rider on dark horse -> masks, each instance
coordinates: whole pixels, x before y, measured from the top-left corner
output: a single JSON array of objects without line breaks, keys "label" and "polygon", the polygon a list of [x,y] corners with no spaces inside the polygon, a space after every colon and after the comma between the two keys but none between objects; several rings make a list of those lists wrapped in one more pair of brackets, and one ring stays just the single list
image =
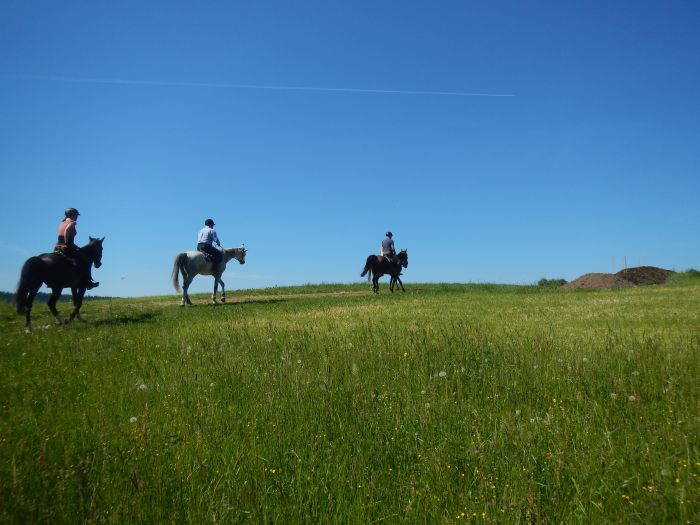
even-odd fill
[{"label": "rider on dark horse", "polygon": [[214,241],[220,248],[221,244],[216,232],[213,228],[215,224],[213,220],[210,218],[205,220],[205,226],[199,231],[198,238],[197,250],[206,254],[211,258],[214,267],[215,269],[222,260],[223,256],[220,250],[216,249],[213,245]]},{"label": "rider on dark horse", "polygon": [[99,282],[93,281],[91,274],[91,263],[85,260],[74,241],[77,234],[76,225],[78,217],[80,214],[76,208],[67,208],[65,211],[65,217],[58,226],[58,240],[54,248],[54,251],[63,255],[72,260],[76,266],[80,269],[84,276],[83,283],[86,289],[91,289],[99,286]]},{"label": "rider on dark horse", "polygon": [[384,257],[386,260],[392,264],[398,264],[393,238],[393,235],[391,231],[386,232],[386,237],[382,241],[380,247],[380,255]]}]

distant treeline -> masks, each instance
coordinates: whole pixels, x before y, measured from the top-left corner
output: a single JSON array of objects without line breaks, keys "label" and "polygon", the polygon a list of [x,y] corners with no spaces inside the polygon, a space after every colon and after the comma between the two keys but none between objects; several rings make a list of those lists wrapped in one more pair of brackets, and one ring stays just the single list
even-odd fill
[{"label": "distant treeline", "polygon": [[[0,301],[14,303],[15,294],[10,292],[6,292],[0,291]],[[47,302],[50,297],[50,293],[40,292],[36,294],[35,301],[37,302]],[[110,297],[96,296],[85,296],[84,301],[94,300],[101,299],[110,299]],[[65,294],[65,293],[60,296],[59,301],[71,301],[71,293]]]}]

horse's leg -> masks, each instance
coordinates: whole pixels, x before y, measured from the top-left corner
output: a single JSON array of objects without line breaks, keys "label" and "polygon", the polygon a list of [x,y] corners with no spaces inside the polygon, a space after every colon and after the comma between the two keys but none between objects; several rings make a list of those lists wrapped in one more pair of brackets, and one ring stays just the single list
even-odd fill
[{"label": "horse's leg", "polygon": [[37,284],[35,283],[30,286],[27,296],[25,310],[25,332],[31,332],[31,323],[30,314],[34,299],[40,288],[42,284],[42,281]]},{"label": "horse's leg", "polygon": [[85,295],[86,288],[82,287],[77,289],[76,288],[77,294],[74,298],[74,309],[67,321],[69,323],[76,317],[80,318],[79,313],[82,304],[84,293]]},{"label": "horse's leg", "polygon": [[47,304],[51,312],[52,313],[57,324],[62,324],[59,314],[56,308],[57,301],[63,289],[59,288],[52,288],[52,292]]},{"label": "horse's leg", "polygon": [[217,274],[213,273],[212,272],[212,276],[214,277],[214,292],[211,296],[211,304],[216,304],[216,292],[219,288],[219,277]]},{"label": "horse's leg", "polygon": [[221,286],[221,303],[226,302],[225,295],[225,285],[222,279],[221,280],[221,275],[219,275],[219,282]]},{"label": "horse's leg", "polygon": [[[83,320],[80,314],[78,303],[78,299],[79,289],[77,288],[71,288],[72,298],[72,302],[74,307],[75,316],[79,321],[83,321]],[[80,304],[82,304],[82,298],[81,296]],[[78,310],[75,310],[76,306]],[[85,293],[84,291],[83,294]]]},{"label": "horse's leg", "polygon": [[373,281],[372,279],[373,285],[373,291],[374,293],[378,293],[379,291],[379,287],[378,280],[381,275],[376,273],[373,275]]},{"label": "horse's leg", "polygon": [[397,275],[395,278],[398,283],[400,286],[402,291],[405,292],[405,290],[402,284],[402,282],[399,276]]},{"label": "horse's leg", "polygon": [[183,297],[181,306],[184,306],[185,304],[192,305],[192,303],[189,297],[188,289],[194,277],[193,275],[188,275],[184,280],[182,285],[183,293]]}]

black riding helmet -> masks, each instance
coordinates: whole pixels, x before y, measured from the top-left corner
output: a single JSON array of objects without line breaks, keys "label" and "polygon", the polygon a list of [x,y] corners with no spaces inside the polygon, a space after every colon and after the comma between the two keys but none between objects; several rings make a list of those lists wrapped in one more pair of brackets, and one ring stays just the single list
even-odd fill
[{"label": "black riding helmet", "polygon": [[210,219],[206,219],[204,224],[207,226],[212,227],[214,227],[215,223],[214,223],[213,219],[209,218]]},{"label": "black riding helmet", "polygon": [[386,234],[386,236],[391,238],[393,235],[391,231],[387,231],[389,232],[386,232],[385,236]]},{"label": "black riding helmet", "polygon": [[77,209],[73,208],[67,208],[64,213],[65,213],[65,217],[77,216],[81,215],[80,214]]}]

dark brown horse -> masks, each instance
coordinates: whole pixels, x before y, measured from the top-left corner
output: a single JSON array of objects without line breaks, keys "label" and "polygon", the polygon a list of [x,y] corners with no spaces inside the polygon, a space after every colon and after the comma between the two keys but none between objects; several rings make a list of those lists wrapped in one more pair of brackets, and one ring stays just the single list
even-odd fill
[{"label": "dark brown horse", "polygon": [[23,265],[16,295],[17,313],[26,317],[25,327],[27,331],[31,330],[30,313],[35,296],[43,283],[53,290],[47,304],[57,323],[62,323],[55,305],[64,288],[70,287],[72,291],[72,297],[74,308],[67,322],[71,321],[76,317],[80,318],[80,310],[87,285],[86,274],[90,265],[94,264],[97,269],[101,266],[103,238],[99,239],[90,237],[90,243],[78,249],[81,260],[77,262],[73,259],[58,253],[47,253],[29,258]]},{"label": "dark brown horse", "polygon": [[390,291],[394,292],[394,286],[398,283],[401,287],[402,291],[405,291],[399,276],[403,268],[407,268],[408,264],[408,256],[406,250],[401,250],[396,257],[396,262],[391,262],[382,256],[372,255],[368,256],[361,276],[368,274],[368,281],[372,280],[372,291],[377,294],[379,290],[378,279],[384,275],[390,275]]}]

